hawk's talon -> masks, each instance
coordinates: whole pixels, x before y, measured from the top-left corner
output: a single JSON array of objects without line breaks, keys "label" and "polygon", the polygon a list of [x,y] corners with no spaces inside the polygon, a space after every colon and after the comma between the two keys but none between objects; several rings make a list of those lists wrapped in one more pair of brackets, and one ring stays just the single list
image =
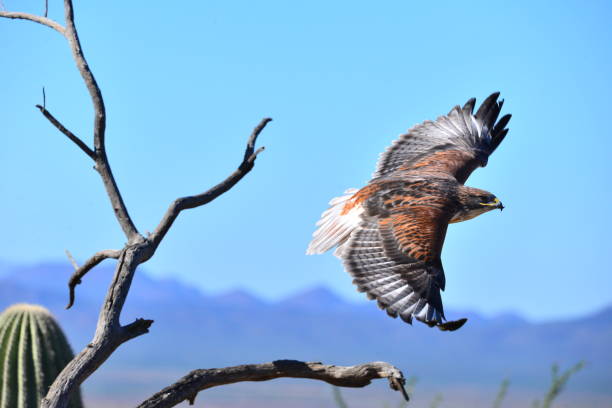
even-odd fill
[{"label": "hawk's talon", "polygon": [[462,327],[467,321],[467,318],[463,318],[456,320],[452,321],[448,321],[444,323],[438,324],[436,327],[442,331],[455,331]]}]

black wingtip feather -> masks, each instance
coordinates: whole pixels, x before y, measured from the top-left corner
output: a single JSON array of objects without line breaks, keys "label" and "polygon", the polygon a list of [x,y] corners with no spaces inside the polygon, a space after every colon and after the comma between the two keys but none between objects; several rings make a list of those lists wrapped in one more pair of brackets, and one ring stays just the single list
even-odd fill
[{"label": "black wingtip feather", "polygon": [[496,137],[493,141],[491,148],[492,150],[490,151],[494,151],[504,139],[509,130],[510,129],[504,129],[498,133]]},{"label": "black wingtip feather", "polygon": [[475,117],[484,121],[485,117],[487,116],[492,107],[498,106],[496,102],[501,92],[494,92],[485,99],[480,106],[476,114]]},{"label": "black wingtip feather", "polygon": [[506,114],[497,122],[492,132],[493,137],[495,138],[497,134],[499,134],[505,128],[512,116],[511,114]]},{"label": "black wingtip feather", "polygon": [[468,114],[472,114],[476,102],[476,98],[471,98],[464,104],[463,109],[463,111]]},{"label": "black wingtip feather", "polygon": [[483,101],[476,114],[476,118],[481,120],[482,122],[489,130],[492,140],[490,148],[490,154],[499,146],[509,130],[505,128],[511,118],[511,114],[505,114],[498,122],[498,118],[504,103],[504,99],[496,101],[500,94],[499,92],[494,92]]},{"label": "black wingtip feather", "polygon": [[501,110],[501,106],[497,103],[494,103],[486,113],[482,119],[484,124],[490,130],[488,131],[492,130]]}]

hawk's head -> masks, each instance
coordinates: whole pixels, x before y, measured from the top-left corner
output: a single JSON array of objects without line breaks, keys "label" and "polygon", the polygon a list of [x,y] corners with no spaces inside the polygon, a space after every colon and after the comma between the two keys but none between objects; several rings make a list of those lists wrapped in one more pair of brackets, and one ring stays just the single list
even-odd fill
[{"label": "hawk's head", "polygon": [[504,207],[500,200],[494,195],[486,191],[474,188],[462,186],[459,193],[460,208],[450,221],[451,223],[465,221],[492,210],[497,209],[503,210]]}]

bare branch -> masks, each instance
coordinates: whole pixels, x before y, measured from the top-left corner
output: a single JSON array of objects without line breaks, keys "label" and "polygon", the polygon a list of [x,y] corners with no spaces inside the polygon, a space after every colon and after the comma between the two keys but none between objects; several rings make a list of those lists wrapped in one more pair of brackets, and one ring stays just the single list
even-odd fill
[{"label": "bare branch", "polygon": [[[62,371],[49,389],[47,395],[41,400],[40,408],[50,408],[52,407],[67,408],[71,390],[80,384],[101,366],[112,353],[123,343],[140,335],[147,333],[150,326],[153,322],[152,320],[136,319],[133,323],[122,327],[117,327],[111,331],[106,331],[103,333],[96,332],[96,337],[93,342],[87,345]],[[97,337],[99,333],[102,337]]]},{"label": "bare branch", "polygon": [[369,385],[373,379],[387,378],[392,389],[402,392],[403,396],[408,400],[408,396],[403,387],[405,380],[403,375],[399,369],[385,362],[375,362],[353,366],[342,366],[326,365],[316,362],[303,362],[292,360],[278,360],[270,363],[237,366],[215,369],[206,369],[194,370],[174,384],[165,388],[140,404],[137,408],[167,408],[172,407],[186,400],[193,403],[198,392],[212,387],[246,381],[265,381],[284,377],[313,379],[323,381],[337,386],[350,387],[363,387]]},{"label": "bare branch", "polygon": [[253,161],[257,155],[260,151],[264,149],[263,147],[254,152],[255,145],[258,137],[265,127],[273,119],[269,118],[264,118],[254,129],[251,134],[248,140],[243,160],[243,163],[248,162],[253,154]]},{"label": "bare branch", "polygon": [[49,19],[49,18],[22,12],[16,12],[0,11],[0,17],[12,19],[19,19],[28,20],[44,25],[53,29],[60,33],[60,34],[65,35],[65,28],[61,25],[53,20]]},{"label": "bare branch", "polygon": [[78,264],[74,258],[71,253],[68,249],[65,249],[65,252],[71,264],[76,271],[79,267]]},{"label": "bare branch", "polygon": [[[264,119],[255,129],[249,139],[244,160],[236,171],[222,183],[200,196],[187,197],[183,207],[177,207],[176,212],[163,228],[163,235],[159,231],[147,240],[138,235],[135,242],[129,243],[120,251],[107,252],[103,251],[95,255],[74,273],[69,284],[71,290],[69,307],[74,299],[74,287],[80,283],[80,278],[96,264],[109,257],[119,257],[114,277],[100,312],[96,332],[92,342],[65,367],[52,384],[47,395],[41,402],[41,408],[66,407],[71,391],[91,375],[114,351],[122,343],[147,332],[153,321],[140,319],[128,326],[121,326],[119,320],[136,268],[141,264],[152,257],[159,243],[181,210],[205,204],[227,191],[252,169],[257,155],[262,149],[254,150],[257,137],[271,119]],[[99,157],[96,163],[100,162]],[[96,148],[96,153],[100,153]]]},{"label": "bare branch", "polygon": [[130,217],[115,180],[106,154],[105,145],[106,115],[104,103],[100,89],[88,65],[81,47],[74,21],[73,5],[71,0],[64,0],[66,25],[65,32],[74,60],[88,90],[94,107],[94,147],[96,155],[96,168],[102,179],[117,219],[129,242],[133,243],[142,238]]},{"label": "bare branch", "polygon": [[[113,279],[101,308],[95,334],[92,341],[66,365],[51,385],[47,394],[41,402],[41,408],[67,408],[71,392],[90,376],[94,371],[108,359],[115,349],[125,342],[146,333],[153,321],[151,320],[138,319],[131,324],[124,326],[120,325],[120,316],[132,282],[137,266],[150,257],[151,244],[145,241],[127,245],[120,251]],[[108,255],[117,255],[114,251],[107,252],[103,251],[93,256],[81,269],[89,265],[93,266]],[[76,270],[73,279],[78,279],[78,274]],[[99,258],[95,257],[102,254]]]},{"label": "bare branch", "polygon": [[111,259],[118,259],[121,254],[121,250],[104,250],[96,253],[90,258],[79,268],[76,263],[68,251],[66,252],[71,262],[75,268],[75,271],[71,277],[68,284],[69,288],[69,302],[65,309],[68,309],[73,306],[75,298],[75,287],[81,283],[81,279],[93,268],[105,259],[113,258]]},{"label": "bare branch", "polygon": [[182,210],[198,207],[207,204],[226,192],[239,182],[253,167],[257,155],[263,151],[263,146],[255,151],[255,144],[259,135],[272,118],[264,118],[254,129],[248,140],[243,160],[237,169],[227,178],[207,191],[198,195],[179,198],[174,201],[169,207],[159,224],[149,238],[153,243],[156,248],[164,237]]},{"label": "bare branch", "polygon": [[97,157],[96,153],[92,150],[79,138],[75,135],[58,121],[45,107],[40,105],[35,105],[41,112],[58,130],[64,134],[92,159],[95,161]]}]

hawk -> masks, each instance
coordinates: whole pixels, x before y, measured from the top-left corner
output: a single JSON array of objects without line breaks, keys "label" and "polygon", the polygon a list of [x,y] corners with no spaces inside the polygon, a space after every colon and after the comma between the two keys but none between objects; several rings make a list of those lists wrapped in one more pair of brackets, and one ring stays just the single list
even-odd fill
[{"label": "hawk", "polygon": [[380,156],[375,173],[369,183],[361,189],[348,189],[343,196],[332,199],[329,208],[323,213],[306,254],[321,254],[337,246],[335,255],[342,259],[345,268],[360,292],[364,292],[391,316],[412,324],[413,318],[430,326],[446,330],[457,330],[467,320],[446,321],[440,291],[445,289],[445,277],[441,259],[441,252],[449,223],[465,221],[492,210],[505,208],[496,196],[484,190],[465,186],[465,181],[476,168],[486,166],[488,159],[506,136],[511,115],[507,114],[498,120],[503,103],[497,92],[486,98],[474,114],[475,98],[469,99],[463,107],[456,106],[445,116],[415,126],[401,136]]}]

